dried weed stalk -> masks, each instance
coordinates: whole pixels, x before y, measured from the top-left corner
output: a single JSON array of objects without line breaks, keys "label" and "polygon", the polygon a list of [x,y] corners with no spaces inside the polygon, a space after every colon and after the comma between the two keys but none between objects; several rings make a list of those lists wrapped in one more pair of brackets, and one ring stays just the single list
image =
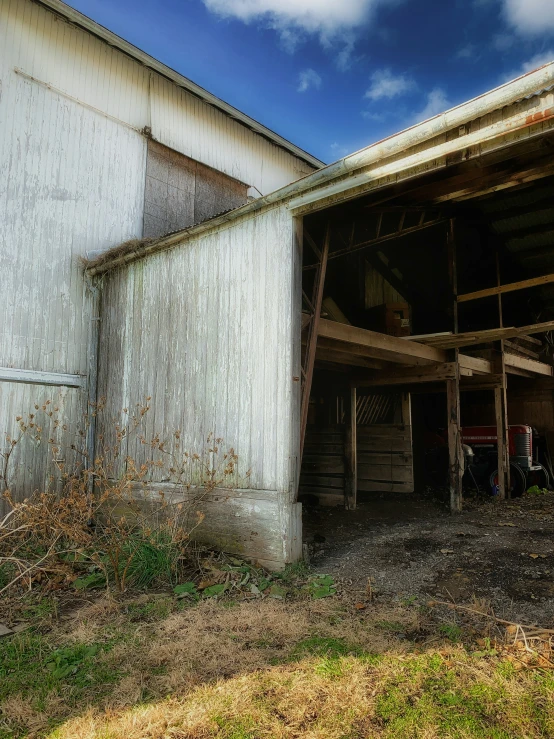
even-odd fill
[{"label": "dried weed stalk", "polygon": [[[19,432],[15,438],[6,435],[6,446],[1,453],[2,467],[0,479],[10,510],[0,522],[0,576],[0,594],[17,583],[26,582],[29,588],[34,580],[56,575],[57,579],[76,581],[80,588],[104,583],[122,592],[130,581],[137,585],[148,585],[161,576],[168,580],[176,577],[186,558],[191,535],[204,519],[204,513],[198,507],[204,497],[218,487],[231,487],[236,480],[238,458],[233,449],[222,450],[222,439],[209,435],[201,453],[190,453],[182,448],[181,432],[175,431],[169,440],[163,440],[158,433],[148,439],[144,432],[145,418],[149,410],[148,399],[131,413],[124,408],[121,421],[103,426],[108,430],[98,437],[95,455],[92,459],[86,444],[90,426],[104,410],[103,401],[93,407],[67,449],[63,442],[71,432],[61,420],[59,410],[48,401],[29,415],[17,417]],[[19,503],[7,484],[16,447],[29,435],[35,442],[48,443],[51,468],[48,490],[36,493]],[[148,450],[140,463],[127,452],[133,443]],[[157,478],[163,482],[152,483]]]}]

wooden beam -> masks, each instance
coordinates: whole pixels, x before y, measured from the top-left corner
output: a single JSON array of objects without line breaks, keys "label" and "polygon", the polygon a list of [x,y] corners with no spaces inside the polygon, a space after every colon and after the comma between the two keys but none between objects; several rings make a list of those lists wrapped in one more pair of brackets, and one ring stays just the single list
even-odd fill
[{"label": "wooden beam", "polygon": [[505,363],[507,367],[512,367],[518,369],[524,370],[531,373],[541,375],[552,377],[554,373],[551,366],[539,361],[509,353],[505,353]]},{"label": "wooden beam", "polygon": [[336,340],[319,336],[318,343],[318,349],[321,348],[335,352],[339,352],[354,357],[363,357],[379,363],[383,369],[388,366],[393,366],[397,364],[411,366],[427,366],[433,363],[428,359],[424,359],[397,353],[391,353],[390,349],[384,350],[379,348],[356,344],[351,344]]},{"label": "wooden beam", "polygon": [[372,377],[356,380],[357,387],[382,387],[424,383],[429,383],[451,379],[461,375],[465,377],[470,377],[474,375],[470,369],[459,369],[455,362],[446,363],[422,367],[400,368],[394,368],[376,373]]},{"label": "wooden beam", "polygon": [[492,371],[492,365],[490,361],[477,357],[461,354],[459,354],[458,359],[461,368],[471,370],[475,373],[486,375],[490,374]]},{"label": "wooden beam", "polygon": [[460,401],[460,377],[458,373],[454,378],[448,379],[446,383],[447,399],[447,411],[449,463],[450,508],[452,513],[462,512],[462,480],[464,469],[464,462],[461,432]]},{"label": "wooden beam", "polygon": [[461,377],[460,388],[460,392],[489,389],[501,386],[503,382],[503,376],[500,374],[494,373],[496,374],[482,375],[475,375],[471,377]]},{"label": "wooden beam", "polygon": [[357,502],[357,392],[355,387],[351,387],[347,402],[348,409],[346,422],[345,445],[345,507],[349,510],[355,510]]},{"label": "wooden beam", "polygon": [[[481,391],[493,389],[501,384],[502,380],[501,375],[493,374],[494,375],[483,376],[475,375],[471,377],[460,377],[460,393]],[[409,387],[409,391],[412,395],[417,394],[446,394],[446,382],[427,384],[421,383]]]},{"label": "wooden beam", "polygon": [[511,168],[494,172],[489,175],[481,174],[481,176],[473,177],[474,183],[470,178],[467,186],[430,199],[434,203],[440,204],[449,201],[455,201],[462,202],[469,199],[486,195],[549,176],[552,172],[553,165],[546,166],[541,164],[537,167],[529,168],[525,170]]},{"label": "wooden beam", "polygon": [[339,351],[338,349],[323,348],[318,346],[316,353],[316,360],[319,361],[329,362],[351,366],[361,367],[369,369],[382,369],[385,365],[385,363],[376,359],[369,358],[350,352]]},{"label": "wooden beam", "polygon": [[505,370],[507,375],[511,375],[520,377],[524,377],[528,379],[537,379],[535,374],[524,370],[508,366],[505,366]]},{"label": "wooden beam", "polygon": [[309,325],[305,360],[303,369],[303,381],[301,399],[300,430],[300,440],[299,459],[301,464],[307,423],[310,397],[318,336],[321,310],[329,249],[331,229],[328,222],[326,229],[324,243],[315,283],[312,303],[314,311]]},{"label": "wooden beam", "polygon": [[548,284],[554,282],[554,273],[546,275],[486,289],[465,294],[459,295],[457,299],[458,303],[462,303],[511,292],[520,290],[540,285]]},{"label": "wooden beam", "polygon": [[319,336],[342,342],[347,345],[355,344],[382,351],[383,355],[390,357],[390,361],[396,361],[395,357],[410,358],[417,360],[422,360],[428,363],[442,363],[446,361],[446,353],[440,349],[423,345],[416,342],[407,342],[403,338],[391,336],[372,331],[321,319],[319,323]]},{"label": "wooden beam", "polygon": [[[515,327],[491,329],[480,331],[462,333],[443,336],[431,335],[427,337],[421,336],[417,338],[418,343],[438,348],[447,349],[481,344],[500,340],[541,333],[548,331],[554,330],[554,321],[549,321],[516,328]],[[412,337],[407,336],[400,339],[402,341],[412,341]]]},{"label": "wooden beam", "polygon": [[539,361],[539,355],[538,351],[534,351],[527,347],[508,340],[504,340],[504,345],[507,351],[508,351],[512,354],[521,354],[526,356],[532,359]]},{"label": "wooden beam", "polygon": [[[422,230],[448,222],[444,217],[398,231],[368,240],[340,249],[333,251],[329,256],[330,260],[357,252],[363,250],[379,246],[380,244],[418,232]],[[317,268],[317,262],[303,267],[304,271]]]}]

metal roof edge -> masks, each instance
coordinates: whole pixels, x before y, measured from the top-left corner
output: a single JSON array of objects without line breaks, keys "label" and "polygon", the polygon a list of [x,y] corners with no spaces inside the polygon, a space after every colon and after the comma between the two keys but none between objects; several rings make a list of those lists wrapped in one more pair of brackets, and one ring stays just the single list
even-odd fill
[{"label": "metal roof edge", "polygon": [[[459,126],[548,89],[554,84],[554,61],[469,101],[330,164],[282,188],[238,208],[194,226],[157,239],[139,252],[135,251],[123,255],[117,254],[117,247],[113,250],[114,257],[106,259],[110,252],[96,262],[92,262],[86,269],[90,275],[99,274],[148,255],[180,244],[206,231],[214,229],[266,208],[275,207],[287,201],[287,207],[293,211],[297,208],[294,202],[324,200],[330,189],[340,187],[343,192],[356,186],[356,173],[380,160],[393,156]],[[460,146],[465,146],[464,136],[459,138]]]},{"label": "metal roof edge", "polygon": [[273,143],[299,159],[318,169],[326,164],[249,116],[227,103],[119,36],[68,5],[61,0],[31,0],[47,8],[131,57],[201,99],[208,104],[218,109],[225,114]]}]

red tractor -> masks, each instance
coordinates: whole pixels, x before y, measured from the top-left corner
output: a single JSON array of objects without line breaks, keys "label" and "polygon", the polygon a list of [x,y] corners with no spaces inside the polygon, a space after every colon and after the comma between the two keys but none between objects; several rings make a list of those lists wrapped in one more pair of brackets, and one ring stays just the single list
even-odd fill
[{"label": "red tractor", "polygon": [[[550,476],[547,470],[539,461],[538,434],[529,425],[510,425],[509,430],[509,447],[510,469],[509,489],[511,497],[521,496],[529,486],[537,484],[543,487],[549,487]],[[483,488],[493,495],[498,494],[498,438],[496,426],[473,426],[461,428],[465,462],[465,475],[472,480],[478,491]],[[432,442],[428,446],[428,459],[431,463],[433,477],[437,472],[437,467],[443,470],[447,443],[447,436],[443,431],[440,435],[434,436]],[[444,479],[442,471],[440,475]]]}]

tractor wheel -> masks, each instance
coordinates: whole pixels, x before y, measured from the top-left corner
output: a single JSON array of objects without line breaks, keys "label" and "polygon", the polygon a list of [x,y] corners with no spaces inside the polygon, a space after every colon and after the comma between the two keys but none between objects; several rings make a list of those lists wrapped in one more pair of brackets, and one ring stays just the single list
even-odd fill
[{"label": "tractor wheel", "polygon": [[[514,498],[522,496],[526,489],[526,477],[520,466],[514,463],[510,463],[509,468],[509,485],[510,497]],[[498,490],[498,468],[491,473],[489,481],[492,495],[496,495]]]},{"label": "tractor wheel", "polygon": [[540,469],[536,470],[529,471],[528,473],[526,482],[527,482],[526,488],[529,489],[530,487],[537,486],[541,488],[550,489],[550,477],[547,471],[543,465],[540,465]]}]

